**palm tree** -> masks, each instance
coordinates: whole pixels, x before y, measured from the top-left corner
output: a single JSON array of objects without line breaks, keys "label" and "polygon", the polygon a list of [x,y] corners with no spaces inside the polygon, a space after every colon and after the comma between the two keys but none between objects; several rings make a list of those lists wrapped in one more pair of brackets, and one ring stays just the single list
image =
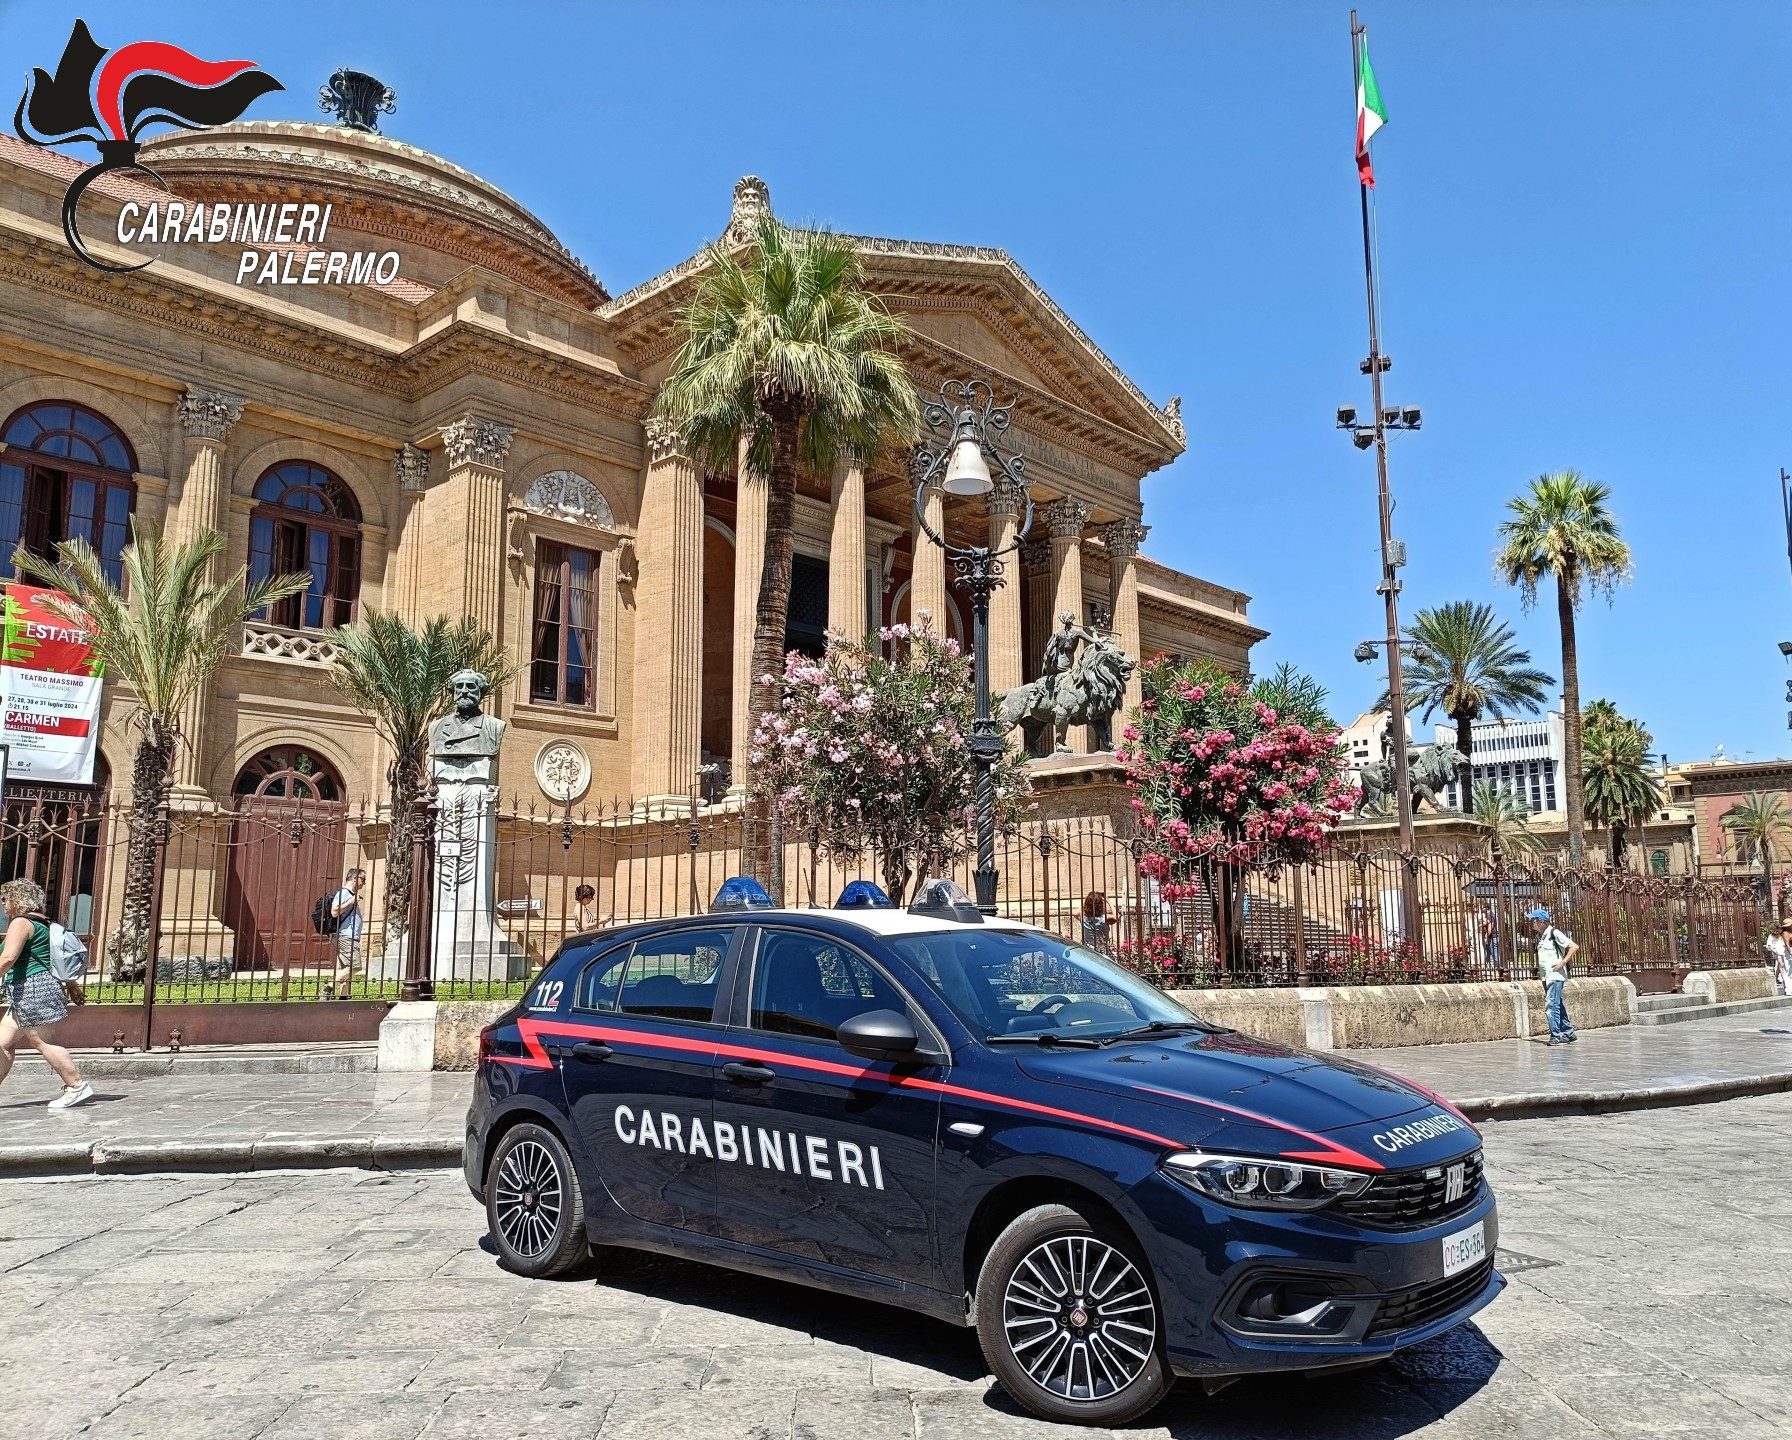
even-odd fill
[{"label": "palm tree", "polygon": [[126,685],[134,706],[126,723],[139,733],[133,763],[125,881],[119,930],[113,940],[114,971],[146,960],[154,883],[158,820],[167,796],[178,745],[182,710],[202,691],[224,657],[241,646],[242,623],[269,605],[308,589],[307,573],[281,574],[245,587],[246,565],[215,584],[209,576],[226,543],[218,532],[203,529],[189,541],[168,547],[157,527],[132,520],[131,542],[121,556],[123,585],[114,584],[92,547],[78,538],[60,543],[55,564],[20,548],[13,555],[14,570],[60,593],[44,602],[56,614],[89,632],[94,659],[103,672]]},{"label": "palm tree", "polygon": [[331,631],[327,639],[336,646],[336,661],[329,678],[339,691],[369,718],[392,752],[387,771],[389,811],[386,935],[397,938],[407,933],[413,870],[414,818],[425,778],[428,726],[449,707],[449,679],[462,668],[483,672],[494,689],[511,679],[515,666],[490,634],[472,622],[433,618],[416,631],[396,615],[368,611],[356,623]]},{"label": "palm tree", "polygon": [[1788,811],[1784,796],[1776,792],[1750,792],[1747,799],[1731,807],[1720,819],[1720,823],[1737,837],[1739,847],[1746,857],[1759,857],[1767,903],[1771,913],[1778,909],[1773,887],[1773,858],[1776,844],[1792,836],[1792,812]]},{"label": "palm tree", "polygon": [[1603,826],[1610,831],[1610,864],[1620,866],[1624,863],[1627,828],[1643,820],[1662,802],[1661,784],[1649,767],[1651,734],[1638,722],[1621,715],[1611,701],[1597,700],[1587,707],[1583,735],[1583,797],[1585,813],[1596,828]]},{"label": "palm tree", "polygon": [[1562,680],[1565,738],[1565,796],[1570,864],[1578,866],[1583,859],[1582,740],[1575,616],[1586,588],[1602,592],[1607,596],[1632,572],[1632,556],[1607,505],[1610,489],[1570,469],[1537,476],[1525,493],[1507,502],[1511,517],[1499,525],[1500,546],[1495,555],[1496,570],[1505,581],[1520,588],[1527,611],[1535,602],[1539,585],[1546,576],[1555,578],[1562,651]]},{"label": "palm tree", "polygon": [[1474,797],[1472,762],[1473,724],[1485,716],[1503,720],[1510,715],[1535,713],[1545,702],[1553,677],[1530,666],[1530,653],[1518,646],[1513,632],[1486,603],[1463,600],[1417,611],[1405,633],[1409,647],[1404,682],[1408,710],[1419,710],[1426,721],[1438,710],[1456,724],[1456,747],[1465,758],[1459,770],[1459,795]]},{"label": "palm tree", "polygon": [[[906,444],[918,429],[919,413],[913,387],[896,352],[911,332],[864,288],[862,262],[852,242],[829,232],[789,229],[766,214],[743,249],[711,248],[708,267],[681,319],[683,342],[657,398],[658,414],[674,426],[693,457],[712,470],[725,471],[744,447],[747,465],[766,476],[766,540],[756,606],[751,664],[753,677],[782,674],[790,583],[795,494],[799,471],[826,476],[843,455],[870,456],[886,443]],[[759,824],[747,858],[757,876],[775,882],[769,825]],[[746,726],[750,737],[773,702],[772,686],[752,685]],[[765,817],[770,797],[759,797],[755,805]]]},{"label": "palm tree", "polygon": [[1473,818],[1486,829],[1490,849],[1498,841],[1498,849],[1507,855],[1533,855],[1543,848],[1543,840],[1529,829],[1530,812],[1516,794],[1500,788],[1491,780],[1480,780],[1473,785]]}]

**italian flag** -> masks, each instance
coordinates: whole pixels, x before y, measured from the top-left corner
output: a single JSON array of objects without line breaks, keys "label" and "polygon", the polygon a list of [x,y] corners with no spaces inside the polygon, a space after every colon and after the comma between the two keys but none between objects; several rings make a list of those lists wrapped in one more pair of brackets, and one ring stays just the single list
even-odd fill
[{"label": "italian flag", "polygon": [[1356,152],[1361,185],[1372,188],[1375,184],[1369,147],[1372,137],[1386,121],[1386,113],[1371,64],[1365,30],[1359,53],[1356,91],[1357,105]]}]

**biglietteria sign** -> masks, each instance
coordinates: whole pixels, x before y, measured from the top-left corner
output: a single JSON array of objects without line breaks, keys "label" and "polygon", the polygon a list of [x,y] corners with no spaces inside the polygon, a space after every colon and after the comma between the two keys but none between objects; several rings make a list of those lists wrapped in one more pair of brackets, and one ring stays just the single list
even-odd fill
[{"label": "biglietteria sign", "polygon": [[10,779],[47,784],[91,785],[99,730],[102,682],[87,631],[53,612],[44,602],[58,592],[17,584],[3,586],[3,643],[0,647],[0,742],[10,746]]}]

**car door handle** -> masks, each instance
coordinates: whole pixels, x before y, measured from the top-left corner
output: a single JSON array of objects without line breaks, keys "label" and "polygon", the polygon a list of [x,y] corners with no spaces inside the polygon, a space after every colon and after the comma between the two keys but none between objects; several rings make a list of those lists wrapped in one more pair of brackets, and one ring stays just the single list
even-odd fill
[{"label": "car door handle", "polygon": [[728,1062],[721,1066],[721,1074],[733,1082],[743,1085],[760,1085],[768,1083],[775,1079],[776,1072],[770,1067],[755,1063]]},{"label": "car door handle", "polygon": [[614,1053],[612,1047],[600,1041],[582,1041],[573,1045],[572,1052],[575,1059],[589,1063],[598,1063],[611,1057]]}]

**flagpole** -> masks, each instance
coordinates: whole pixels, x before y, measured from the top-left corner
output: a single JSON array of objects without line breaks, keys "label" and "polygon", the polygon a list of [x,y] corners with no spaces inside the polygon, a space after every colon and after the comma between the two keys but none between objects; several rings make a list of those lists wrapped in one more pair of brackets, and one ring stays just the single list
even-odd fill
[{"label": "flagpole", "polygon": [[[1407,857],[1416,855],[1407,748],[1407,723],[1397,599],[1399,567],[1394,563],[1391,527],[1392,500],[1388,475],[1386,431],[1383,410],[1382,375],[1391,363],[1380,353],[1375,266],[1369,207],[1369,187],[1358,174],[1369,336],[1368,370],[1372,389],[1372,419],[1377,469],[1380,551],[1386,626],[1385,651],[1387,661],[1390,704],[1389,728],[1392,736],[1393,778],[1397,809],[1399,849]],[[1421,939],[1417,932],[1418,906],[1411,860],[1403,863],[1402,888],[1404,915],[1404,940],[1417,944]],[[1362,49],[1366,33],[1353,9],[1351,15],[1353,96],[1360,82]],[[1463,796],[1464,812],[1473,808],[1471,799]]]}]

